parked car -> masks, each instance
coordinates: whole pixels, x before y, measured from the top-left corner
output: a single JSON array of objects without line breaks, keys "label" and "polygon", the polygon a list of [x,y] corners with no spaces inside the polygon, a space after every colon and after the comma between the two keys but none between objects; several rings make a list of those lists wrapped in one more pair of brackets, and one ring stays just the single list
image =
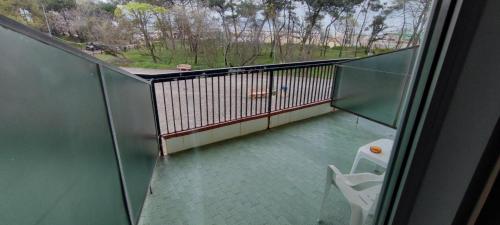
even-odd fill
[{"label": "parked car", "polygon": [[93,51],[104,50],[106,46],[104,44],[91,42],[89,44],[88,42],[85,48],[85,49],[89,51]]}]

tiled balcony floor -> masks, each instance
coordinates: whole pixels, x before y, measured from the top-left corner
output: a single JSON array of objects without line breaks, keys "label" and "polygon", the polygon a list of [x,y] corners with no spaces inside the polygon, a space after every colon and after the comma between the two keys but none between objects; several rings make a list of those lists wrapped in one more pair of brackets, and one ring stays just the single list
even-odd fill
[{"label": "tiled balcony floor", "polygon": [[[292,224],[303,225],[316,223],[323,193],[327,164],[334,164],[344,172],[348,172],[359,146],[383,137],[393,138],[394,131],[363,120],[358,123],[355,116],[342,112],[335,112],[326,115],[238,138],[190,150],[170,156],[166,159],[159,161],[152,180],[153,194],[148,196],[141,216],[140,225],[209,224],[267,224],[271,225]],[[350,213],[348,205],[338,191],[331,191],[326,211],[330,212],[326,219],[329,224],[347,224]],[[368,170],[374,168],[365,163],[364,168]]]}]

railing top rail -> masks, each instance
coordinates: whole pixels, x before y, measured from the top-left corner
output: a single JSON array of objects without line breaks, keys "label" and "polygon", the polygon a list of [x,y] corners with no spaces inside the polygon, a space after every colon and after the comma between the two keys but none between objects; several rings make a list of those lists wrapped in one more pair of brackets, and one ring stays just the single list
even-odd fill
[{"label": "railing top rail", "polygon": [[265,70],[275,70],[282,69],[297,68],[311,66],[317,66],[330,64],[334,63],[335,64],[344,62],[350,60],[349,58],[341,58],[343,59],[320,60],[288,63],[276,64],[270,64],[258,65],[235,67],[220,68],[203,70],[186,71],[171,73],[151,75],[143,74],[135,74],[145,79],[158,81],[167,80],[184,77],[186,78],[190,77],[205,76],[217,76],[230,73],[247,72],[255,72]]}]

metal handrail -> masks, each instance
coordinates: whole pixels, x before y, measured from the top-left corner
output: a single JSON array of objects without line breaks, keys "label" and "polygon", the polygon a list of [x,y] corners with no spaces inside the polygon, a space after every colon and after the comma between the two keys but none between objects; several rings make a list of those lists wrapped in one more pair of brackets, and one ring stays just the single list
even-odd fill
[{"label": "metal handrail", "polygon": [[328,102],[331,98],[334,84],[334,67],[347,59],[330,60],[238,67],[183,72],[154,75],[143,75],[139,74],[142,78],[150,80],[153,85],[153,91],[156,102],[162,135],[169,137],[214,128],[244,121],[251,119],[268,118],[268,125],[271,116],[292,110],[296,110]]}]

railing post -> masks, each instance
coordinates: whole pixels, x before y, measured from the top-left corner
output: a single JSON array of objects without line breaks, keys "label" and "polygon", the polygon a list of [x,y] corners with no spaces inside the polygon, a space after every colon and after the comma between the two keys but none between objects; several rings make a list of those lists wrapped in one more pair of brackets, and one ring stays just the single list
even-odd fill
[{"label": "railing post", "polygon": [[334,93],[336,89],[335,86],[336,75],[338,71],[338,68],[336,64],[333,65],[333,70],[331,75],[332,77],[331,89],[330,98],[330,104],[333,108],[334,94],[336,93]]},{"label": "railing post", "polygon": [[268,118],[267,129],[271,128],[270,127],[271,113],[272,100],[273,82],[273,72],[272,68],[269,72],[269,74],[268,78],[269,78],[268,82],[269,86],[268,93],[268,101],[267,110]]},{"label": "railing post", "polygon": [[[159,146],[160,155],[163,156],[165,156],[163,149],[163,146],[161,134],[159,117],[158,113],[159,113],[157,106],[157,101],[155,84],[154,80],[151,80],[151,95],[153,103],[153,107],[155,118],[155,124],[157,132],[157,139]],[[168,121],[165,122],[168,123]]]}]

